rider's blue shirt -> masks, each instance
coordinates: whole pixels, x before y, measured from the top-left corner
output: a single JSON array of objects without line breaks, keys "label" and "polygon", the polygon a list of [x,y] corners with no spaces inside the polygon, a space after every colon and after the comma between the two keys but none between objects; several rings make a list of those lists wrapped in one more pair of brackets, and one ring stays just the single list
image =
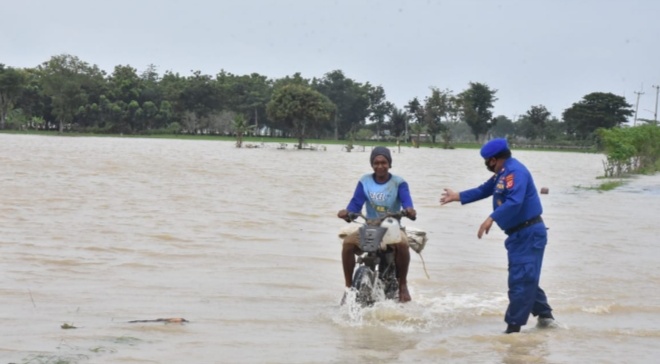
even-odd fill
[{"label": "rider's blue shirt", "polygon": [[363,206],[366,202],[366,215],[367,219],[375,219],[388,212],[396,213],[403,208],[412,208],[413,204],[409,189],[408,183],[401,177],[391,174],[386,182],[382,183],[378,183],[375,179],[373,174],[365,174],[359,181],[354,192],[354,194],[346,209],[350,212],[357,213],[361,212]]},{"label": "rider's blue shirt", "polygon": [[542,214],[542,205],[532,177],[529,171],[524,165],[514,158],[508,158],[505,162],[502,169],[479,187],[460,192],[460,201],[464,205],[493,195],[493,212],[490,216],[502,230],[507,230],[519,225],[526,221]]}]

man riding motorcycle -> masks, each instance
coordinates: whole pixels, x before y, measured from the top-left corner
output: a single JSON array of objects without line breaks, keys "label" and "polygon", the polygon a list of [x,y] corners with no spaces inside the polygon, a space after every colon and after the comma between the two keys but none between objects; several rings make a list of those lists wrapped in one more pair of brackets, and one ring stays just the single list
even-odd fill
[{"label": "man riding motorcycle", "polygon": [[[374,173],[364,175],[360,178],[353,195],[346,209],[340,210],[337,215],[340,219],[349,220],[349,213],[360,213],[366,202],[366,219],[374,219],[389,212],[396,212],[402,209],[406,211],[408,217],[414,219],[416,215],[408,184],[402,177],[389,173],[392,163],[390,150],[382,145],[373,149],[369,159]],[[407,277],[410,260],[410,255],[407,235],[402,230],[400,243],[389,245],[395,250],[395,263],[399,288],[399,302],[407,302],[411,300],[407,285]],[[359,232],[355,231],[344,238],[342,246],[342,261],[346,288],[352,287],[352,277],[355,266],[355,256],[362,253],[359,248]]]}]

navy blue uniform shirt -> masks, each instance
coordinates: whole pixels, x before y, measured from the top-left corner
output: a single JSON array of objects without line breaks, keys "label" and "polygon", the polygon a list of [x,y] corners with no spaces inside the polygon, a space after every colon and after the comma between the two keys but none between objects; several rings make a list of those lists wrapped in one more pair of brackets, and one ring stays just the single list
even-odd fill
[{"label": "navy blue uniform shirt", "polygon": [[502,169],[479,187],[460,192],[460,200],[462,204],[470,203],[493,195],[493,212],[490,216],[502,230],[507,230],[519,225],[526,221],[542,214],[542,205],[532,177],[529,171],[524,165],[514,158],[510,158],[505,161]]}]

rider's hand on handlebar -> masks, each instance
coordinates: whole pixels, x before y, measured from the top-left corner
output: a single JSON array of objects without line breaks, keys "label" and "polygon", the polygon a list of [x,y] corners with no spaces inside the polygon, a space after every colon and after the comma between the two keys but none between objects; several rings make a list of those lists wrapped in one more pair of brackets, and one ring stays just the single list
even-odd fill
[{"label": "rider's hand on handlebar", "polygon": [[410,207],[403,210],[405,211],[405,215],[411,220],[416,220],[416,211],[414,208]]},{"label": "rider's hand on handlebar", "polygon": [[341,209],[337,214],[337,216],[341,219],[345,220],[346,222],[350,222],[351,220],[350,216],[349,218],[349,212],[345,209]]}]

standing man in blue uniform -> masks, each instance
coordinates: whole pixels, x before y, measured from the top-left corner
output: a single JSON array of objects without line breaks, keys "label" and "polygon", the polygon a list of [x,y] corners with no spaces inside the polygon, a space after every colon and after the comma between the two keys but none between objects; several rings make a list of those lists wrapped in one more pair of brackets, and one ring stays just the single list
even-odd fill
[{"label": "standing man in blue uniform", "polygon": [[[366,203],[366,219],[376,219],[388,213],[397,213],[402,209],[406,210],[407,216],[412,219],[416,219],[416,213],[410,193],[408,183],[401,177],[389,173],[392,163],[390,150],[382,145],[373,149],[369,159],[374,172],[362,176],[355,189],[353,196],[346,209],[340,210],[336,216],[347,221],[349,213],[360,213]],[[390,245],[395,251],[395,264],[399,287],[399,302],[407,302],[411,300],[407,285],[407,279],[410,257],[407,235],[402,230],[400,243]],[[342,262],[346,288],[350,288],[352,284],[352,277],[355,264],[355,256],[362,253],[359,248],[359,231],[344,237],[342,252]]]},{"label": "standing man in blue uniform", "polygon": [[539,317],[538,326],[549,326],[554,320],[545,292],[539,287],[539,283],[544,251],[547,241],[547,230],[542,219],[542,205],[531,174],[524,165],[512,157],[506,139],[492,139],[482,147],[480,153],[484,160],[487,169],[495,175],[478,187],[459,192],[446,188],[440,199],[442,205],[455,201],[466,204],[492,196],[493,211],[480,226],[477,234],[478,238],[488,233],[494,221],[508,236],[505,242],[508,259],[508,291],[509,303],[505,316],[505,321],[508,325],[504,333],[520,332],[521,326],[526,325],[530,314]]}]

